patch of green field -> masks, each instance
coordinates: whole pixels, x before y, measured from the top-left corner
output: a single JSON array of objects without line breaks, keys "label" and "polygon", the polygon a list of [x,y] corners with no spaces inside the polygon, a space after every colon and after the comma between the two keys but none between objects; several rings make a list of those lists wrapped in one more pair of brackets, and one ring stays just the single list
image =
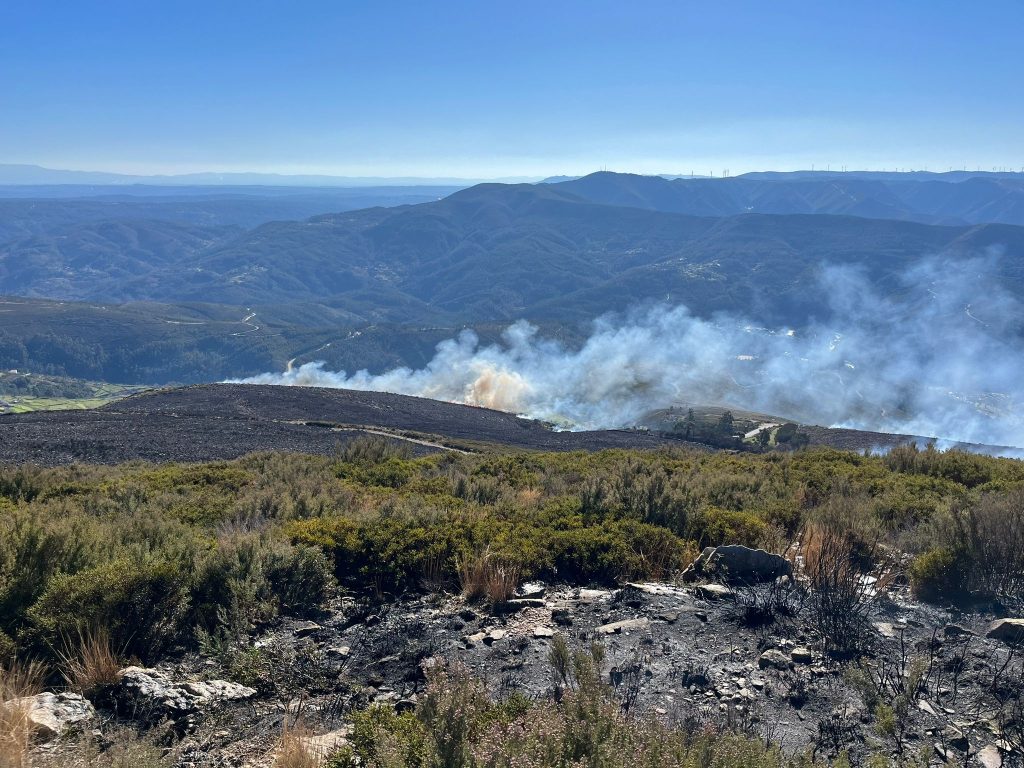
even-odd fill
[{"label": "patch of green field", "polygon": [[6,372],[0,374],[0,413],[25,413],[43,411],[96,408],[146,389],[146,387],[85,381],[44,375]]}]

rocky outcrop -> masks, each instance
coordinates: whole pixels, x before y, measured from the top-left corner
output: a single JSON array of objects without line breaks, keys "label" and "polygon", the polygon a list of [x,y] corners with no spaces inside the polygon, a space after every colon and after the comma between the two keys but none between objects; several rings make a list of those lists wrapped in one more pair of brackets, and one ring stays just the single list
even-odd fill
[{"label": "rocky outcrop", "polygon": [[991,639],[995,639],[1010,644],[1016,644],[1024,642],[1024,618],[1009,618],[993,621],[989,628],[985,636]]},{"label": "rocky outcrop", "polygon": [[779,555],[739,545],[726,545],[705,548],[701,554],[682,574],[683,579],[691,581],[707,576],[712,576],[728,583],[761,583],[783,577],[792,578],[793,572],[791,563]]},{"label": "rocky outcrop", "polygon": [[23,708],[36,736],[45,740],[56,738],[71,732],[80,731],[96,717],[96,711],[92,704],[79,694],[67,692],[57,694],[46,692],[29,697],[13,700],[4,704]]},{"label": "rocky outcrop", "polygon": [[175,682],[159,670],[132,666],[122,670],[116,698],[122,703],[138,710],[159,712],[173,717],[199,711],[220,703],[243,700],[256,695],[256,690],[240,684],[222,680]]}]

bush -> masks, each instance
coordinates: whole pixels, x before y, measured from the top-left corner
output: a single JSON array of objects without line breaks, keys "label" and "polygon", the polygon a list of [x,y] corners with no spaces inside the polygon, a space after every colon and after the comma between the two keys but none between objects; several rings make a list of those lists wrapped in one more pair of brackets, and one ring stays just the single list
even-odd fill
[{"label": "bush", "polygon": [[921,599],[931,601],[961,596],[964,585],[962,579],[963,575],[957,555],[954,551],[946,547],[938,547],[929,550],[915,558],[910,565],[909,574],[912,589],[915,595]]},{"label": "bush", "polygon": [[187,577],[171,563],[154,560],[136,561],[123,559],[73,574],[61,574],[54,577],[39,600],[28,612],[32,625],[31,636],[40,650],[57,648],[68,639],[99,627],[105,628],[114,647],[123,648],[126,654],[152,660],[178,635],[188,607]]}]

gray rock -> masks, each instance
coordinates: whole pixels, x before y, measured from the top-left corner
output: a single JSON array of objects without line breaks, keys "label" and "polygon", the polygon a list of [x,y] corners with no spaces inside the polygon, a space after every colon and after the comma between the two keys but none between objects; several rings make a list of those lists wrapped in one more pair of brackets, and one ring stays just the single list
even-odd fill
[{"label": "gray rock", "polygon": [[784,557],[759,549],[755,549],[739,545],[726,545],[718,547],[706,547],[701,554],[682,574],[685,580],[694,580],[704,575],[713,574],[716,578],[733,583],[739,582],[752,583],[771,581],[781,577],[792,578],[792,565]]},{"label": "gray rock", "polygon": [[602,625],[597,628],[597,633],[608,635],[615,634],[619,634],[623,631],[629,630],[642,629],[649,626],[649,620],[645,618],[636,618],[638,619],[625,620]]},{"label": "gray rock", "polygon": [[544,626],[538,626],[533,629],[533,636],[537,638],[550,638],[554,636],[555,632],[552,628]]},{"label": "gray rock", "polygon": [[1000,751],[996,746],[989,744],[984,747],[977,753],[976,757],[979,763],[985,768],[1002,768],[1003,764],[1003,760]]},{"label": "gray rock", "polygon": [[1010,644],[1014,644],[1024,642],[1024,618],[1013,618],[1009,619],[1000,619],[993,622],[986,633],[986,637],[1004,642]]},{"label": "gray rock", "polygon": [[730,599],[734,598],[735,594],[732,590],[725,586],[720,584],[706,584],[696,587],[696,591],[699,596],[709,600]]},{"label": "gray rock", "polygon": [[974,635],[975,633],[957,624],[950,624],[945,626],[943,632],[945,637],[949,638]]},{"label": "gray rock", "polygon": [[57,694],[45,692],[33,696],[20,698],[5,702],[5,706],[23,707],[36,736],[44,740],[50,740],[71,732],[80,731],[97,716],[93,705],[79,694],[67,692]]},{"label": "gray rock", "polygon": [[546,592],[546,585],[541,582],[527,582],[520,586],[515,594],[515,598],[522,599],[540,599],[544,597]]},{"label": "gray rock", "polygon": [[502,609],[508,611],[516,611],[528,608],[543,608],[547,605],[543,599],[531,598],[515,598],[506,601],[500,605]]},{"label": "gray rock", "polygon": [[233,682],[221,680],[176,682],[158,670],[132,666],[121,671],[121,678],[116,695],[122,701],[126,700],[136,707],[163,710],[172,715],[195,712],[220,703],[242,700],[256,696],[256,690]]},{"label": "gray rock", "polygon": [[792,663],[789,657],[782,652],[776,649],[770,649],[761,654],[758,660],[758,665],[760,669],[772,668],[780,670],[787,670],[792,667]]},{"label": "gray rock", "polygon": [[791,661],[801,664],[810,664],[813,660],[813,654],[810,649],[801,646],[801,647],[794,648],[790,654]]},{"label": "gray rock", "polygon": [[964,752],[968,751],[969,747],[969,741],[966,735],[959,729],[951,725],[947,725],[943,731],[944,740],[953,747],[958,750]]},{"label": "gray rock", "polygon": [[293,631],[295,636],[299,638],[307,637],[315,633],[321,629],[321,626],[315,622],[307,621],[297,624]]}]

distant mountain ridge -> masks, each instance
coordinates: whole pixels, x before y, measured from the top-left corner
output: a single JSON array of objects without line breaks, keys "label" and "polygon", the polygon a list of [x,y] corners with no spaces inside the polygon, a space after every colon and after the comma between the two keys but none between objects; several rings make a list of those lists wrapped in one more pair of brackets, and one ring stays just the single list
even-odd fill
[{"label": "distant mountain ridge", "polygon": [[[321,215],[302,221],[274,221],[243,232],[226,227],[186,227],[165,222],[91,222],[57,235],[37,234],[0,245],[0,282],[6,293],[71,300],[188,302],[199,301],[235,305],[319,303],[345,313],[356,323],[489,323],[524,318],[571,323],[644,302],[663,300],[685,304],[700,315],[730,311],[775,324],[801,325],[826,310],[814,288],[823,263],[857,265],[880,286],[927,254],[976,255],[995,244],[1005,249],[1007,278],[1018,281],[1024,254],[1024,228],[997,224],[941,226],[883,217],[861,218],[851,214],[874,211],[876,203],[852,202],[842,188],[827,194],[814,185],[820,205],[845,213],[747,213],[725,216],[709,215],[736,202],[729,186],[599,173],[579,180],[549,185],[481,184],[434,202]],[[698,204],[704,216],[656,209]]]},{"label": "distant mountain ridge", "polygon": [[[212,172],[160,175],[125,174],[105,172],[52,169],[30,164],[0,164],[0,185],[51,185],[68,184],[91,185],[123,185],[140,184],[173,186],[178,185],[243,185],[322,187],[438,185],[449,186],[465,186],[495,179],[470,179],[447,177],[355,177],[320,174],[291,174],[244,172]],[[514,183],[536,181],[536,177],[509,177],[496,180]]]},{"label": "distant mountain ridge", "polygon": [[997,223],[1024,225],[1024,174],[965,174],[961,172],[938,174],[818,173],[757,174],[715,179],[668,179],[663,177],[601,172],[559,183],[555,186],[592,202],[701,216],[730,216],[745,213],[787,214],[834,214],[955,225]]}]

